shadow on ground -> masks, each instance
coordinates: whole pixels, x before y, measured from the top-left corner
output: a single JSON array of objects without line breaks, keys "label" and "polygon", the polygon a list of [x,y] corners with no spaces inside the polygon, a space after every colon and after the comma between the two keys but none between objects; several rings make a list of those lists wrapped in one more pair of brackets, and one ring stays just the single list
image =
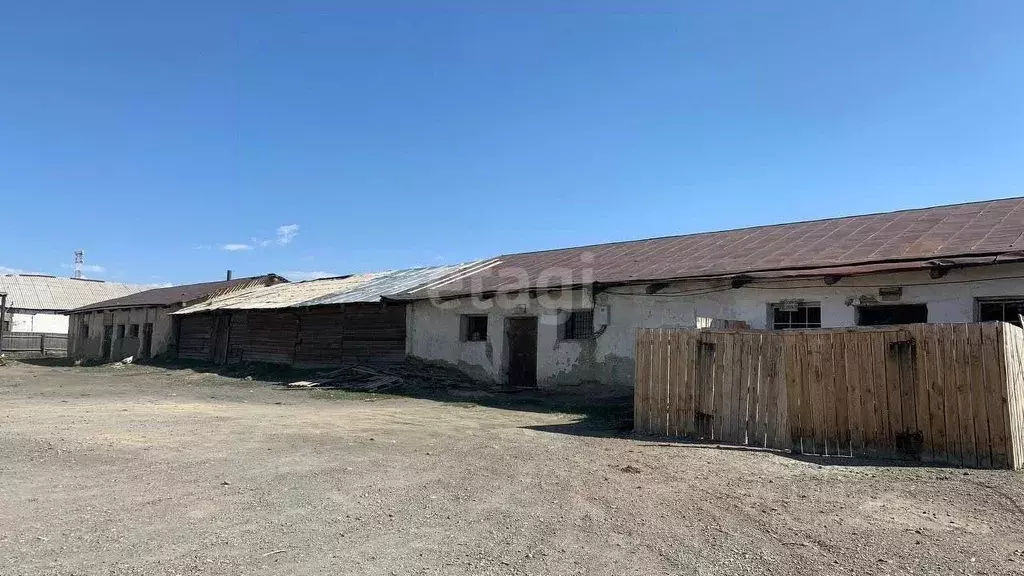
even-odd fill
[{"label": "shadow on ground", "polygon": [[[286,366],[260,363],[221,365],[198,361],[154,359],[150,361],[134,363],[139,366],[150,366],[173,371],[188,371],[246,380],[277,387],[295,394],[319,392],[328,400],[333,392],[352,392],[378,396],[414,398],[452,404],[473,405],[526,412],[577,415],[574,422],[563,425],[533,428],[545,432],[595,437],[632,437],[632,395],[596,394],[594,386],[567,387],[556,390],[521,388],[511,389],[473,380],[459,373],[451,372],[450,379],[438,378],[446,369],[411,361],[403,365],[403,371],[414,374],[419,369],[431,372],[429,379],[405,378],[400,385],[381,391],[368,391],[356,384],[350,386],[343,382],[320,385],[312,388],[290,387],[289,383],[305,380],[315,380],[329,369],[299,369]],[[78,362],[65,358],[17,358],[18,362],[40,366],[84,369],[108,369],[113,364],[96,362]]]},{"label": "shadow on ground", "polygon": [[[527,426],[523,428],[542,432],[586,437],[619,438],[633,440],[644,446],[687,451],[700,450],[771,453],[805,463],[820,466],[908,467],[955,468],[944,464],[923,462],[918,459],[886,459],[855,457],[844,455],[822,456],[791,451],[723,444],[708,440],[693,440],[654,436],[636,436],[633,432],[633,396],[595,394],[594,387],[564,388],[557,390],[523,389],[507,389],[453,375],[452,381],[414,382],[407,380],[400,385],[385,392],[370,392],[344,383],[324,385],[313,388],[289,387],[288,383],[316,378],[324,369],[298,369],[273,364],[251,363],[224,366],[204,362],[179,360],[170,362],[157,359],[144,364],[162,369],[214,374],[224,377],[251,380],[256,383],[274,386],[292,393],[324,392],[329,400],[332,391],[364,393],[377,396],[414,398],[459,405],[473,405],[524,412],[565,414],[575,416],[573,421],[561,424]],[[17,358],[17,362],[46,367],[78,367],[82,369],[107,368],[110,364],[89,363],[79,364],[66,358],[46,357],[42,358]],[[406,364],[408,370],[416,370],[417,363]]]}]

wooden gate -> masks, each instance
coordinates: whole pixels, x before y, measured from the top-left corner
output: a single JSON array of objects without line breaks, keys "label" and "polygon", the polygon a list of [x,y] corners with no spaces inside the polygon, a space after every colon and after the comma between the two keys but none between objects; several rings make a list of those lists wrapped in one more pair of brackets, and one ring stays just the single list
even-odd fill
[{"label": "wooden gate", "polygon": [[1024,331],[1010,324],[923,324],[871,329],[792,331],[642,330],[638,333],[635,426],[638,433],[666,435],[791,450],[810,454],[909,458],[976,467],[1015,468],[1024,464]]}]

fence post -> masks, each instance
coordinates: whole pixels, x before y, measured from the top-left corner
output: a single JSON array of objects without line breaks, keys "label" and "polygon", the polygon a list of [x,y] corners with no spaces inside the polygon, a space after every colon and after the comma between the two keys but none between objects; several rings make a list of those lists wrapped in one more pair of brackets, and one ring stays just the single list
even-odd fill
[{"label": "fence post", "polygon": [[0,292],[0,356],[3,352],[3,338],[4,330],[3,328],[6,317],[6,312],[7,292]]},{"label": "fence post", "polygon": [[45,357],[45,334],[40,334],[40,350],[41,356]]}]

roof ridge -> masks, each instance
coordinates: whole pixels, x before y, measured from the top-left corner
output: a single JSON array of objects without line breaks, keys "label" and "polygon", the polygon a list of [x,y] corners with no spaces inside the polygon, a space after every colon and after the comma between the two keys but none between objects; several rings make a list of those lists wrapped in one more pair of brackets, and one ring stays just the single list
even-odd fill
[{"label": "roof ridge", "polygon": [[733,228],[657,236],[637,239],[595,243],[561,248],[554,248],[501,254],[498,258],[535,254],[542,254],[548,252],[561,252],[582,249],[678,238],[772,228],[795,225],[810,224],[849,219],[942,209],[979,204],[989,204],[1011,200],[1024,200],[1024,196],[1011,196],[1007,197],[920,207],[888,211],[883,211],[786,222],[756,225]]}]

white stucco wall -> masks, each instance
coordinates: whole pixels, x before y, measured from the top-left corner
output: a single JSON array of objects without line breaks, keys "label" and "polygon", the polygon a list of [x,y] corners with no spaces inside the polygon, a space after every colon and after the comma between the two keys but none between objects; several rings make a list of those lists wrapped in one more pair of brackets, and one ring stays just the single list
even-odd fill
[{"label": "white stucco wall", "polygon": [[66,334],[68,329],[68,316],[60,314],[44,312],[18,311],[11,311],[8,317],[11,332],[43,333]]},{"label": "white stucco wall", "polygon": [[[104,326],[113,326],[112,360],[120,360],[128,356],[141,357],[143,328],[144,323],[153,323],[151,355],[156,356],[167,353],[173,341],[173,323],[169,313],[174,310],[161,307],[148,307],[105,311],[98,311],[73,315],[69,327],[69,356],[75,358],[85,358],[98,359],[103,357],[103,338]],[[133,324],[139,324],[139,338],[131,338],[129,326]],[[117,338],[117,327],[120,323],[125,325],[125,338],[121,339]],[[89,327],[87,338],[82,329],[83,323],[88,323]]]},{"label": "white stucco wall", "polygon": [[[775,280],[759,281],[734,290],[724,283],[694,282],[676,283],[653,295],[645,294],[646,285],[609,288],[593,297],[586,291],[573,292],[571,304],[544,302],[545,296],[534,299],[519,298],[517,309],[497,300],[479,301],[467,299],[438,303],[422,300],[409,305],[407,351],[412,356],[452,364],[474,376],[504,382],[507,363],[504,323],[507,316],[538,316],[538,383],[542,386],[595,382],[611,386],[632,386],[635,333],[638,328],[695,327],[697,316],[745,321],[753,328],[769,328],[769,305],[788,298],[821,304],[822,328],[856,326],[856,306],[875,304],[927,304],[929,323],[976,321],[976,299],[994,297],[1024,297],[1024,264],[1005,265],[957,270],[940,279],[931,279],[926,271],[844,278],[830,287],[821,279]],[[591,306],[608,306],[609,322],[597,338],[587,341],[557,341],[559,309],[587,308]],[[488,340],[484,342],[461,342],[460,335],[461,314],[488,314]],[[900,286],[904,290],[899,301],[878,301],[879,286]]]}]

